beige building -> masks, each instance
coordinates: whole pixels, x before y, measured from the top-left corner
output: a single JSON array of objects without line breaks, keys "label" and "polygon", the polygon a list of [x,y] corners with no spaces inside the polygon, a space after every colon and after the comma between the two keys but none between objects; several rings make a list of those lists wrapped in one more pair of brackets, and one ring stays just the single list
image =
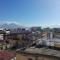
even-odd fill
[{"label": "beige building", "polygon": [[26,49],[24,52],[18,51],[20,52],[17,52],[16,56],[17,60],[60,60],[60,51],[55,50],[46,48],[30,48]]}]

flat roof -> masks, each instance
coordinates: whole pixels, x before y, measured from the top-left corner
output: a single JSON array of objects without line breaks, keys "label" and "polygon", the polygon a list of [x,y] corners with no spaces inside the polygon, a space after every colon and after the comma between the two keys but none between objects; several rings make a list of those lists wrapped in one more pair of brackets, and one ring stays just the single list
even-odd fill
[{"label": "flat roof", "polygon": [[41,55],[39,54],[43,55],[46,55],[51,56],[60,57],[60,51],[52,49],[46,48],[29,48],[24,51],[24,52],[34,54],[36,54]]},{"label": "flat roof", "polygon": [[0,50],[0,59],[9,60],[14,57],[16,57],[16,52],[14,51],[10,51],[4,50]]}]

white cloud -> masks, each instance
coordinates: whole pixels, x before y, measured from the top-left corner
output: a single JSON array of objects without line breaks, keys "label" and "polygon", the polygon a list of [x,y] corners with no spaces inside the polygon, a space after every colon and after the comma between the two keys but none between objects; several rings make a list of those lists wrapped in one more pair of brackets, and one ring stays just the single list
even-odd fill
[{"label": "white cloud", "polygon": [[7,20],[0,20],[0,25],[3,24],[7,23],[8,24],[15,23],[16,24],[20,24],[18,22],[11,20],[13,21]]},{"label": "white cloud", "polygon": [[15,23],[16,24],[20,24],[18,22],[14,21],[6,21],[7,24]]}]

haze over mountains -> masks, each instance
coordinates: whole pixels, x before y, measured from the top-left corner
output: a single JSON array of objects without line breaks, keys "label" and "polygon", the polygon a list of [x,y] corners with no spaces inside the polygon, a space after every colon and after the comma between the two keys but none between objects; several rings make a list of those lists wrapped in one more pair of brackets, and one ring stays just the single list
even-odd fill
[{"label": "haze over mountains", "polygon": [[[2,28],[6,29],[4,28],[9,29],[21,28],[28,28],[26,26],[22,26],[18,24],[14,23],[7,24],[9,23],[3,23],[5,24],[0,24],[0,28]],[[52,26],[47,26],[43,27],[45,26],[41,26],[39,27],[46,28],[46,27],[53,28],[60,28],[60,25],[50,25]],[[32,27],[33,27],[33,26],[32,25]],[[38,27],[38,26],[37,25],[37,27]]]},{"label": "haze over mountains", "polygon": [[25,28],[25,26],[21,26],[17,24],[13,23],[7,24],[8,23],[3,23],[5,24],[0,25],[0,28],[12,29],[17,28]]}]

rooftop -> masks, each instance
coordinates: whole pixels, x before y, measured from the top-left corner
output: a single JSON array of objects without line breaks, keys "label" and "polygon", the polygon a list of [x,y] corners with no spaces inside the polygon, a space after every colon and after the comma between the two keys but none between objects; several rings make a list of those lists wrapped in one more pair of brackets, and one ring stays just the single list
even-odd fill
[{"label": "rooftop", "polygon": [[47,48],[43,48],[45,47],[41,48],[29,48],[24,51],[26,53],[36,54],[41,55],[39,54],[43,55],[46,55],[51,56],[60,57],[60,51]]},{"label": "rooftop", "polygon": [[1,59],[6,60],[10,60],[17,55],[16,54],[16,53],[12,51],[2,50],[0,50],[0,60],[3,60]]}]

